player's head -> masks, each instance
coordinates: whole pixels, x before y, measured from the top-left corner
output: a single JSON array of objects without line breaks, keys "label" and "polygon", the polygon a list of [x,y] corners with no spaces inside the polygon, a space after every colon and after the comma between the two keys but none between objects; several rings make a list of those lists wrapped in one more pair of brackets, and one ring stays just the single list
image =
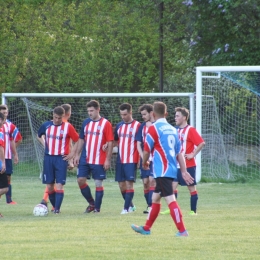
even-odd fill
[{"label": "player's head", "polygon": [[187,108],[183,107],[176,107],[175,110],[175,121],[177,126],[179,126],[185,123],[186,124],[189,118],[189,110]]},{"label": "player's head", "polygon": [[141,106],[140,106],[138,110],[141,114],[142,118],[145,122],[152,121],[153,121],[153,106],[150,104],[145,104]]},{"label": "player's head", "polygon": [[6,105],[5,104],[1,104],[3,105],[0,105],[0,112],[4,115],[5,119],[4,119],[5,121],[8,115],[8,109]]},{"label": "player's head", "polygon": [[4,114],[0,112],[0,129],[3,125],[5,120],[5,118]]},{"label": "player's head", "polygon": [[160,101],[157,101],[153,103],[153,111],[155,119],[164,118],[167,116],[167,108],[166,104]]},{"label": "player's head", "polygon": [[133,120],[132,117],[132,105],[128,103],[124,103],[119,106],[120,114],[120,115],[122,119],[125,123],[129,123]]},{"label": "player's head", "polygon": [[69,104],[63,104],[62,103],[61,108],[62,106],[65,112],[64,118],[67,120],[70,118],[71,114],[71,105]]},{"label": "player's head", "polygon": [[92,120],[98,120],[100,117],[100,106],[99,102],[95,100],[92,100],[90,101],[86,104],[88,115]]},{"label": "player's head", "polygon": [[54,125],[61,125],[62,123],[63,116],[65,115],[65,111],[63,107],[62,106],[58,106],[54,108],[53,111],[53,121]]}]

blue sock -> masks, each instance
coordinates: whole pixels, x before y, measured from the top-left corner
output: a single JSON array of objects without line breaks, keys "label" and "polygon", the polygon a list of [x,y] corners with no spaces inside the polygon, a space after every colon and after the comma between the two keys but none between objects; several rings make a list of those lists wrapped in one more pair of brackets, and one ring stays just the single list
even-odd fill
[{"label": "blue sock", "polygon": [[178,190],[174,190],[174,193],[176,200],[178,196]]},{"label": "blue sock", "polygon": [[134,191],[133,189],[131,190],[126,190],[125,196],[125,200],[124,209],[128,210],[131,205],[132,200],[134,196]]},{"label": "blue sock", "polygon": [[196,212],[197,210],[197,206],[198,196],[197,191],[192,192],[189,194],[191,194],[190,201],[191,211],[192,211]]},{"label": "blue sock", "polygon": [[88,202],[90,205],[94,206],[95,202],[92,196],[90,188],[86,182],[84,185],[80,186],[80,189],[83,196]]},{"label": "blue sock", "polygon": [[56,198],[56,192],[54,191],[50,193],[48,191],[49,196],[49,200],[54,208],[55,208]]},{"label": "blue sock", "polygon": [[97,211],[101,211],[100,210],[102,202],[102,200],[104,193],[104,188],[102,187],[96,187],[95,200],[95,208]]},{"label": "blue sock", "polygon": [[56,190],[56,195],[55,206],[55,210],[60,210],[61,205],[64,197],[64,190]]},{"label": "blue sock", "polygon": [[8,184],[8,192],[6,194],[6,203],[8,203],[12,202],[12,198],[11,200],[12,194],[12,185],[10,184]]},{"label": "blue sock", "polygon": [[148,206],[151,207],[152,205],[152,197],[155,187],[150,187],[149,191],[149,195]]},{"label": "blue sock", "polygon": [[144,190],[144,195],[147,205],[149,205],[149,190]]}]

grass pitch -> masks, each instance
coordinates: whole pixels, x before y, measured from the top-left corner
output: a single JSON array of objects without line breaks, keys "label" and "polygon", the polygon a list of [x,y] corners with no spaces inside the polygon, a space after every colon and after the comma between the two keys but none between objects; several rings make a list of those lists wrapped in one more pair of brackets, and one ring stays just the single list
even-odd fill
[{"label": "grass pitch", "polygon": [[[47,217],[34,217],[32,213],[34,206],[39,203],[43,195],[44,187],[37,178],[18,177],[14,175],[13,180],[13,199],[19,204],[15,205],[7,205],[3,194],[0,204],[0,211],[4,216],[0,221],[1,242],[0,247],[0,259],[114,259],[142,259],[239,259],[259,259],[260,251],[260,210],[259,183],[232,184],[204,183],[198,185],[199,197],[197,217],[188,215],[189,210],[189,195],[186,187],[179,187],[179,193],[178,202],[181,207],[186,227],[190,236],[186,238],[178,238],[174,236],[177,231],[170,215],[160,215],[155,222],[150,236],[143,236],[134,232],[129,226],[133,223],[141,226],[145,223],[146,215],[142,213],[146,206],[143,194],[142,182],[138,180],[135,186],[135,193],[134,202],[137,208],[136,212],[125,215],[120,215],[123,205],[123,201],[117,183],[110,179],[104,182],[105,192],[101,214],[82,214],[87,206],[77,186],[75,178],[70,177],[65,187],[65,194],[60,215],[55,215],[50,212]],[[89,181],[91,188],[94,196],[94,181]],[[162,209],[166,209],[166,204],[162,200]]]}]

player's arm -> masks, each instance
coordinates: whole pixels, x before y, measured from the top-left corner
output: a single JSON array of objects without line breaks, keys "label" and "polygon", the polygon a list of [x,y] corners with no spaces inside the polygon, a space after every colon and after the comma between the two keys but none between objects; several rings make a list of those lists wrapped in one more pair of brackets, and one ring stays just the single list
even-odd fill
[{"label": "player's arm", "polygon": [[143,158],[142,165],[143,169],[148,170],[149,168],[149,162],[150,152],[144,150],[143,153]]},{"label": "player's arm", "polygon": [[4,173],[6,169],[5,160],[4,148],[1,144],[0,147],[0,159],[2,162],[2,168],[0,172],[0,174]]},{"label": "player's arm", "polygon": [[16,148],[22,143],[22,139],[17,141],[15,143]]},{"label": "player's arm", "polygon": [[106,159],[104,165],[104,169],[107,170],[110,168],[112,155],[113,147],[113,141],[110,141],[106,143],[107,145],[106,155]]},{"label": "player's arm", "polygon": [[184,180],[188,185],[193,183],[194,181],[193,177],[187,172],[186,166],[185,159],[182,153],[180,153],[176,155],[176,157],[178,161],[180,166],[180,170],[182,174],[182,176]]},{"label": "player's arm", "polygon": [[205,145],[205,142],[203,142],[199,144],[193,152],[189,154],[185,154],[185,158],[188,160],[189,160],[195,157],[202,149]]},{"label": "player's arm", "polygon": [[45,137],[43,134],[40,138],[37,134],[37,140],[41,143],[44,148],[45,146]]},{"label": "player's arm", "polygon": [[142,143],[139,141],[137,141],[137,149],[141,158],[143,159],[143,151],[141,145]]},{"label": "player's arm", "polygon": [[18,158],[18,154],[16,148],[16,146],[14,140],[10,140],[10,143],[11,151],[13,155],[14,164],[17,164],[19,160]]},{"label": "player's arm", "polygon": [[79,139],[75,145],[74,144],[75,150],[73,147],[73,155],[72,159],[73,157],[73,162],[76,167],[79,163],[80,155],[83,148],[84,143],[84,139],[79,138]]}]

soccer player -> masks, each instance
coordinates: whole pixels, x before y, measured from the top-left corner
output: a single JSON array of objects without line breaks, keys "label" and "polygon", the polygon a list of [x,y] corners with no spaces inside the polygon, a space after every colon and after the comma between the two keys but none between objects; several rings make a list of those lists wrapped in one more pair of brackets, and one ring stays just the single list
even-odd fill
[{"label": "soccer player", "polygon": [[139,111],[141,114],[144,121],[138,130],[136,137],[137,145],[137,149],[141,158],[140,163],[140,168],[141,176],[143,183],[144,191],[144,195],[147,205],[147,209],[142,212],[147,215],[152,204],[152,195],[155,188],[155,181],[153,177],[152,166],[152,159],[151,155],[149,159],[150,163],[150,169],[146,170],[142,168],[143,148],[143,146],[148,129],[150,125],[154,122],[153,113],[153,106],[150,104],[145,104],[139,107]]},{"label": "soccer player", "polygon": [[153,169],[156,185],[152,198],[152,205],[148,217],[144,226],[139,226],[132,224],[131,226],[133,230],[143,235],[150,235],[151,231],[150,230],[159,213],[161,205],[161,197],[165,197],[164,198],[169,207],[171,216],[179,232],[175,236],[188,236],[188,232],[187,232],[182,219],[182,214],[177,202],[173,193],[172,184],[173,179],[177,177],[177,159],[180,165],[183,178],[188,184],[192,183],[193,179],[186,170],[185,160],[180,150],[181,146],[178,137],[177,130],[166,121],[167,109],[166,105],[162,102],[153,102],[155,123],[149,127],[144,146],[143,157],[143,169],[149,169],[149,159],[150,153],[152,153],[153,159]]},{"label": "soccer player", "polygon": [[18,131],[17,127],[11,122],[7,121],[8,111],[8,107],[5,105],[0,105],[0,112],[4,114],[5,120],[3,126],[5,137],[5,160],[6,170],[5,172],[7,176],[8,182],[8,191],[6,194],[6,203],[10,205],[14,205],[18,203],[12,200],[12,193],[11,176],[13,173],[13,168],[12,155],[13,157],[14,164],[17,164],[19,159],[18,158],[15,141],[14,139],[15,137],[17,141],[21,141],[18,139],[22,136],[17,135],[17,131]]},{"label": "soccer player", "polygon": [[[5,172],[6,168],[5,161],[5,154],[4,150],[5,146],[4,142],[5,140],[5,135],[3,126],[5,119],[5,118],[4,114],[0,112],[0,160],[1,164],[0,173],[0,196],[7,193],[8,191],[8,181],[7,176]],[[1,213],[0,212],[0,218],[4,216]]]},{"label": "soccer player", "polygon": [[[198,193],[196,187],[196,164],[195,157],[201,150],[204,147],[205,143],[203,139],[199,134],[195,128],[190,126],[187,122],[189,118],[189,110],[184,107],[176,107],[175,110],[175,121],[178,128],[178,132],[179,138],[181,142],[181,153],[184,155],[187,169],[190,175],[194,178],[194,182],[189,185],[186,184],[182,177],[180,170],[178,170],[177,178],[173,182],[173,188],[177,196],[177,187],[179,183],[182,186],[187,186],[190,193],[190,215],[197,215],[197,209]],[[169,210],[162,212],[162,214],[170,214]]]},{"label": "soccer player", "polygon": [[[68,122],[71,116],[71,105],[69,104],[64,104],[60,106],[63,107],[65,112],[64,116],[62,120],[64,122]],[[41,204],[43,204],[47,206],[49,196],[48,191],[48,187],[46,184],[46,186]],[[73,166],[72,160],[70,160],[68,165],[68,169],[70,170],[73,169],[74,165]],[[43,146],[45,145],[44,140],[43,138],[39,139]],[[72,143],[70,140],[70,152],[72,148]],[[52,212],[54,209],[55,208],[52,208]],[[55,190],[55,187],[54,188]]]},{"label": "soccer player", "polygon": [[[78,134],[75,129],[71,124],[67,122],[63,122],[63,118],[65,114],[64,108],[60,106],[54,108],[53,113],[53,121],[48,121],[42,124],[38,131],[38,138],[42,138],[44,135],[44,143],[45,151],[43,167],[43,173],[42,180],[43,184],[47,184],[48,189],[49,199],[51,203],[54,208],[54,213],[59,215],[61,205],[63,200],[64,194],[63,186],[65,185],[66,181],[68,162],[62,158],[69,154],[70,144],[70,138],[75,142],[77,142],[79,138]],[[54,185],[56,185],[56,190],[55,192]]]},{"label": "soccer player", "polygon": [[132,200],[134,196],[134,183],[136,178],[136,174],[137,164],[139,160],[139,156],[137,148],[137,142],[135,139],[137,133],[140,126],[140,123],[132,118],[132,105],[128,103],[124,103],[119,106],[120,114],[122,121],[116,125],[114,133],[114,140],[118,142],[118,153],[116,167],[116,172],[115,181],[117,181],[122,195],[125,201],[123,210],[122,210],[121,214],[126,214],[136,210],[134,205],[132,204]]},{"label": "soccer player", "polygon": [[[90,212],[99,213],[101,208],[102,201],[104,193],[103,180],[106,179],[106,170],[110,169],[111,162],[113,143],[113,132],[111,123],[105,118],[100,116],[100,106],[99,102],[95,100],[90,100],[86,105],[89,118],[85,119],[83,122],[80,133],[80,138],[75,151],[74,164],[78,166],[77,177],[78,185],[83,196],[90,205],[86,208],[85,214]],[[90,188],[87,182],[87,178],[90,179],[91,173],[95,183],[95,201],[92,196]],[[102,149],[105,143],[107,147],[106,152]]]}]

